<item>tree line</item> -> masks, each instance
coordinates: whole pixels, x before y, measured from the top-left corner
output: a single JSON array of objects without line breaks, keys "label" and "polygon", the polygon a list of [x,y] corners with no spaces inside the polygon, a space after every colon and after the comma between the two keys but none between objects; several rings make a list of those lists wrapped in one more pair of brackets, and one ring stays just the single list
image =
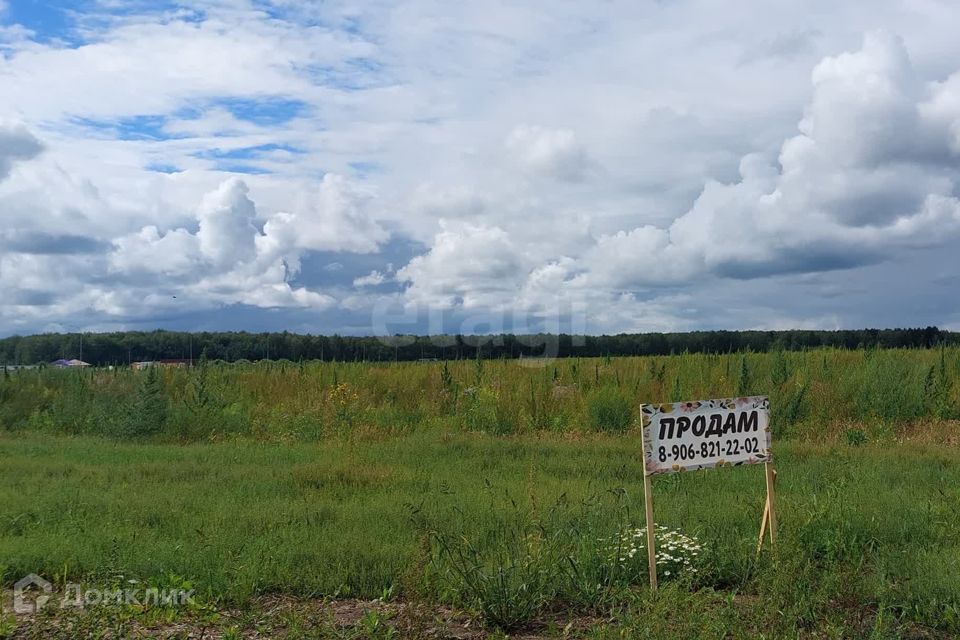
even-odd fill
[{"label": "tree line", "polygon": [[679,333],[649,333],[588,336],[542,334],[456,335],[368,337],[282,333],[215,332],[192,333],[172,331],[46,334],[0,338],[0,364],[36,364],[76,358],[95,365],[121,365],[139,361],[208,359],[232,362],[243,360],[407,361],[424,359],[451,360],[470,358],[577,357],[652,355],[691,353],[767,352],[774,350],[801,350],[822,347],[847,349],[868,348],[928,348],[941,344],[960,344],[960,333],[928,327],[901,329],[746,331],[699,331]]}]

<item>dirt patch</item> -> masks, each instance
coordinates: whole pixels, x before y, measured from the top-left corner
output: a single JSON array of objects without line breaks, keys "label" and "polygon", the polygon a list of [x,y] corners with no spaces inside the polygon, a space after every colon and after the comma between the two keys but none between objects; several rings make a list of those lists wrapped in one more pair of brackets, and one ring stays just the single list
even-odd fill
[{"label": "dirt patch", "polygon": [[[255,640],[279,638],[383,638],[435,640],[480,640],[491,635],[474,616],[444,606],[414,602],[385,602],[378,600],[327,600],[272,596],[255,598],[244,609],[230,609],[155,613],[149,611],[115,607],[92,607],[84,609],[61,609],[52,607],[37,614],[13,614],[10,608],[12,592],[4,592],[4,616],[0,624],[0,638],[7,640],[64,640],[85,637],[95,637],[107,639],[142,638],[225,640]],[[559,612],[544,616],[522,631],[510,634],[510,638],[520,640],[544,640],[548,638],[573,637],[599,623],[600,619],[585,616],[572,618]]]}]

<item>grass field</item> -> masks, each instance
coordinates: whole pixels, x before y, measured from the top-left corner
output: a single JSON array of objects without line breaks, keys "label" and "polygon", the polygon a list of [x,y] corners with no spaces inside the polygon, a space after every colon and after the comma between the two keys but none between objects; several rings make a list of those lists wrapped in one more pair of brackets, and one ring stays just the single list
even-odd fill
[{"label": "grass field", "polygon": [[[171,574],[189,579],[205,602],[241,606],[257,594],[282,593],[305,597],[421,597],[481,612],[484,598],[509,609],[531,598],[530,617],[558,608],[616,611],[614,626],[663,624],[662,635],[681,637],[690,630],[787,636],[796,632],[899,633],[911,623],[945,632],[960,632],[960,537],[955,510],[960,502],[960,453],[954,448],[921,445],[838,447],[785,443],[778,446],[780,539],[778,551],[753,559],[764,489],[760,468],[741,468],[657,478],[654,488],[658,522],[698,538],[704,549],[697,572],[663,591],[685,603],[656,624],[643,614],[666,604],[632,592],[645,584],[644,558],[620,574],[605,570],[604,542],[626,527],[642,525],[642,480],[637,437],[501,437],[483,435],[422,433],[403,437],[343,439],[312,444],[281,445],[241,442],[182,446],[119,444],[93,438],[53,438],[35,435],[6,436],[2,439],[0,549],[5,584],[33,571],[58,580],[103,584],[130,579],[159,584]],[[515,568],[504,588],[473,588],[454,573],[436,540],[459,541],[461,535],[474,546],[480,571],[497,564]],[[551,554],[571,555],[602,587],[576,580]],[[723,594],[742,596],[735,604]]]},{"label": "grass field", "polygon": [[[188,371],[23,372],[4,378],[0,391],[0,577],[6,589],[25,574],[38,573],[62,588],[70,582],[109,588],[130,584],[161,588],[187,585],[197,592],[196,604],[184,610],[145,611],[134,607],[47,611],[33,619],[0,617],[0,636],[27,637],[128,637],[161,614],[169,638],[202,628],[207,637],[425,637],[441,609],[462,612],[483,635],[502,631],[562,637],[952,637],[960,632],[960,426],[956,419],[959,363],[957,350],[820,352],[559,361],[536,369],[509,362],[209,365]],[[654,493],[663,554],[660,591],[649,592],[643,540],[642,459],[636,401],[718,396],[768,389],[773,400],[780,532],[778,548],[754,555],[765,486],[760,466],[656,477]],[[351,625],[337,626],[309,603],[373,601]],[[274,597],[290,597],[298,604],[277,619]],[[413,603],[420,623],[389,608]]]},{"label": "grass field", "polygon": [[0,375],[0,431],[30,430],[73,435],[103,435],[118,439],[148,439],[165,442],[215,441],[239,437],[281,442],[310,441],[365,432],[401,434],[424,428],[476,431],[501,435],[538,432],[627,431],[635,424],[639,403],[750,395],[770,395],[776,437],[800,438],[846,437],[846,431],[859,428],[867,438],[884,438],[905,425],[960,418],[960,347],[938,349],[834,350],[717,355],[697,354],[657,357],[572,359],[548,361],[488,360],[420,363],[265,362],[232,364],[208,363],[194,368],[141,372],[126,369],[74,371],[40,370]]}]

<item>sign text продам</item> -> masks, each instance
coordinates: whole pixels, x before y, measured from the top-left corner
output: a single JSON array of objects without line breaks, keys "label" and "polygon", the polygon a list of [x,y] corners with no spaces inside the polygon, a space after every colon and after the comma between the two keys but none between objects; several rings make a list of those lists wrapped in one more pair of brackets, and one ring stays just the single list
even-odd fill
[{"label": "sign text \u043f\u0440\u043e\u0434\u0430\u043c", "polygon": [[642,409],[643,436],[646,474],[655,474],[714,467],[766,463],[772,460],[769,421],[769,400],[764,395],[703,401],[644,405]]}]

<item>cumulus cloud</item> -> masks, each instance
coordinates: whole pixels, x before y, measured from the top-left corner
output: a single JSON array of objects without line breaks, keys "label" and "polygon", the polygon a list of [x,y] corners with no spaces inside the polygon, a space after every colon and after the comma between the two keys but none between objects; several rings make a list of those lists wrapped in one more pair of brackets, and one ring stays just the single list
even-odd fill
[{"label": "cumulus cloud", "polygon": [[[244,2],[204,2],[193,10],[95,3],[65,13],[56,33],[0,25],[1,115],[30,128],[0,126],[0,296],[0,333],[77,317],[76,326],[121,326],[128,320],[161,323],[222,304],[271,308],[256,318],[284,329],[278,307],[295,308],[304,327],[349,309],[353,320],[327,329],[365,330],[364,310],[385,299],[473,314],[580,307],[598,330],[804,324],[807,307],[835,324],[891,323],[872,293],[902,266],[938,275],[915,294],[917,324],[957,318],[945,303],[957,264],[943,245],[957,239],[960,78],[955,27],[960,9],[948,3],[906,4],[890,0],[869,3],[873,23],[894,26],[905,40],[877,32],[848,54],[862,7],[850,11],[825,1],[761,14],[748,7],[663,2],[653,9],[614,1],[601,16],[588,5],[536,2],[491,10],[475,3],[392,2],[357,8],[335,0],[319,4],[275,3],[269,14]],[[827,304],[804,277],[848,268]],[[791,311],[767,316],[738,287],[774,298]],[[745,309],[720,313],[721,295]],[[407,265],[397,273],[383,267],[389,261]],[[854,299],[842,314],[829,306]]]},{"label": "cumulus cloud", "polygon": [[138,232],[123,236],[114,240],[115,251],[110,256],[112,270],[117,273],[128,274],[145,273],[169,276],[185,276],[194,272],[200,260],[200,254],[198,238],[185,229],[180,228],[161,234],[156,226],[151,225],[143,228]]},{"label": "cumulus cloud", "polygon": [[[29,160],[37,156],[44,149],[39,140],[35,137],[22,125],[5,125],[0,121],[0,181],[4,180],[9,174],[15,162]],[[0,6],[0,11],[4,7]]]},{"label": "cumulus cloud", "polygon": [[436,235],[429,251],[425,254],[414,258],[397,272],[396,281],[409,284],[404,294],[409,302],[442,309],[458,306],[468,309],[502,304],[504,292],[509,295],[522,281],[526,273],[526,259],[521,248],[517,246],[504,229],[470,224],[455,224],[441,223],[442,230]]},{"label": "cumulus cloud", "polygon": [[506,141],[507,150],[523,169],[534,175],[546,176],[565,181],[578,181],[583,179],[588,167],[588,157],[585,149],[578,141],[574,132],[567,129],[549,129],[537,126],[522,125],[515,128],[509,135]]},{"label": "cumulus cloud", "polygon": [[794,272],[813,272],[852,267],[881,260],[898,248],[932,245],[955,237],[960,229],[958,151],[951,147],[951,132],[960,120],[960,109],[949,110],[951,82],[930,86],[919,79],[900,40],[888,33],[868,33],[860,50],[825,59],[812,71],[813,98],[799,126],[800,134],[783,142],[777,165],[765,161],[762,156],[750,155],[742,160],[738,183],[709,182],[691,208],[665,228],[647,226],[598,238],[597,246],[585,255],[583,282],[595,285],[621,287],[670,284],[707,274],[737,278],[747,278]]},{"label": "cumulus cloud", "polygon": [[375,252],[381,243],[388,239],[389,234],[373,217],[368,207],[369,197],[354,187],[344,177],[333,174],[326,174],[315,191],[302,202],[294,212],[280,212],[270,217],[264,225],[264,235],[258,238],[258,247],[262,254],[290,257],[295,260],[305,251],[345,251],[359,253]]},{"label": "cumulus cloud", "polygon": [[255,239],[258,233],[254,225],[257,213],[255,206],[248,196],[249,189],[242,180],[235,178],[223,182],[217,190],[205,196],[198,212],[199,230],[197,234],[200,250],[204,257],[217,267],[222,268],[248,261],[255,257],[256,248]]},{"label": "cumulus cloud", "polygon": [[[701,282],[784,277],[874,265],[912,250],[936,246],[960,237],[960,174],[955,136],[960,116],[956,76],[939,83],[926,83],[912,64],[901,39],[884,32],[867,33],[860,50],[825,58],[811,73],[812,95],[795,135],[781,142],[779,154],[750,153],[741,158],[735,181],[708,180],[691,206],[666,225],[647,224],[598,235],[594,241],[570,253],[556,232],[576,225],[557,211],[545,211],[543,202],[530,202],[531,211],[547,216],[532,226],[523,216],[495,225],[464,221],[442,222],[429,251],[399,270],[397,280],[407,286],[403,297],[410,304],[435,308],[541,310],[577,307],[611,327],[627,315],[605,313],[603,309],[658,308],[657,326],[669,324],[668,308],[685,300],[675,292],[696,287]],[[549,150],[563,148],[556,140],[573,140],[568,136],[543,135],[542,129],[523,127],[512,132],[510,145],[521,159],[521,150],[538,149],[523,160],[529,168],[551,168]],[[673,316],[676,327],[688,325],[681,315]],[[770,318],[769,326],[783,326],[784,318]]]},{"label": "cumulus cloud", "polygon": [[[336,303],[328,294],[290,285],[291,268],[282,256],[258,254],[257,245],[277,240],[261,233],[254,224],[258,216],[256,205],[248,196],[249,190],[244,181],[234,178],[225,181],[203,197],[196,211],[198,230],[194,233],[182,227],[162,233],[153,225],[114,240],[114,250],[110,255],[111,272],[123,281],[131,282],[144,286],[148,282],[176,292],[180,298],[202,299],[206,303],[239,303],[261,307],[282,307],[291,306],[321,309]],[[153,276],[152,280],[144,281],[140,276]]]},{"label": "cumulus cloud", "polygon": [[376,286],[385,283],[387,278],[381,271],[374,270],[367,275],[354,279],[353,284],[356,287]]}]

